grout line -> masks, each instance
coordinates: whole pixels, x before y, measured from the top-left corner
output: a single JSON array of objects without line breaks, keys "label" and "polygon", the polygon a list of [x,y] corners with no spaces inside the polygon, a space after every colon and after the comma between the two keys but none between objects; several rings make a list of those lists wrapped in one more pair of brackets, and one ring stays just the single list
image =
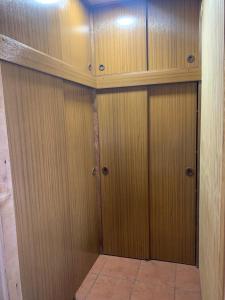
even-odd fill
[{"label": "grout line", "polygon": [[93,283],[90,288],[89,288],[85,297],[84,296],[84,300],[86,300],[91,291],[95,285],[100,273],[99,274],[95,274],[96,276],[96,277]]},{"label": "grout line", "polygon": [[117,279],[121,281],[125,281],[128,282],[133,283],[135,282],[135,278],[131,279],[117,276],[110,275],[102,273],[103,274],[99,274],[99,276],[100,276],[113,279]]},{"label": "grout line", "polygon": [[132,295],[134,290],[134,288],[138,280],[137,280],[141,267],[142,262],[140,259],[140,263],[137,271],[136,276],[131,289],[129,297],[129,300],[131,300]]},{"label": "grout line", "polygon": [[177,274],[177,270],[178,264],[176,264],[175,269],[175,278],[174,283],[175,281],[174,286],[174,300],[176,300],[176,286]]},{"label": "grout line", "polygon": [[105,257],[105,260],[101,269],[99,273],[98,274],[98,275],[103,274],[103,271],[105,266],[107,262],[108,259],[109,261],[109,257],[108,257],[105,255],[100,255]]},{"label": "grout line", "polygon": [[[105,274],[103,269],[102,267],[101,275],[109,278],[114,278],[116,279],[128,281],[134,283],[138,274],[140,268],[141,262],[141,260],[135,259],[136,260],[140,263],[139,264],[138,269],[136,275],[132,278],[133,279],[124,277],[117,275],[110,275],[106,273]],[[112,256],[115,257],[117,256]]]},{"label": "grout line", "polygon": [[[105,264],[106,264],[106,260],[107,260],[106,258],[104,264],[103,262],[102,270],[97,273],[95,272],[91,272],[91,274],[96,275],[96,277],[91,286],[88,290],[88,291],[85,297],[84,296],[84,300],[86,300],[91,291],[95,285],[97,281],[97,280],[99,277],[99,276],[101,273]],[[104,255],[99,255],[99,257],[102,256]]]},{"label": "grout line", "polygon": [[[98,272],[91,271],[91,273],[98,275],[101,273],[102,273],[104,267],[106,263],[107,258],[106,258],[102,265],[102,267],[100,271]],[[104,256],[105,258],[105,255],[100,254],[99,257],[102,256],[100,257]],[[93,266],[94,268],[94,265]]]}]

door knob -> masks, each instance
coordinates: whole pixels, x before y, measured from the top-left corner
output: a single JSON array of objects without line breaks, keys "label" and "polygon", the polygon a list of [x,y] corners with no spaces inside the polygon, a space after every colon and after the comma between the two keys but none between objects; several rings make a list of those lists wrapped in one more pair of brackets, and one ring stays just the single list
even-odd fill
[{"label": "door knob", "polygon": [[109,169],[107,167],[103,167],[102,170],[102,174],[106,176],[109,174]]},{"label": "door knob", "polygon": [[186,176],[192,177],[194,174],[194,170],[191,168],[187,168],[185,171]]},{"label": "door knob", "polygon": [[100,64],[99,67],[99,69],[101,72],[105,70],[105,66],[102,64]]}]

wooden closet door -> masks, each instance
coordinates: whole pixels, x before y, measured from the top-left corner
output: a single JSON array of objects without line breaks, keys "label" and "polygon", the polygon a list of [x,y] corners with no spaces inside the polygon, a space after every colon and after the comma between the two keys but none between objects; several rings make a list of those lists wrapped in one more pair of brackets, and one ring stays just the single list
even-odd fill
[{"label": "wooden closet door", "polygon": [[194,83],[179,84],[150,87],[150,230],[151,258],[168,261],[190,264],[195,264],[196,230],[196,141],[197,119],[197,85]]},{"label": "wooden closet door", "polygon": [[103,236],[103,249],[105,254],[136,258],[149,258],[149,220],[148,197],[148,147],[147,142],[148,138],[147,129],[147,89],[123,90],[118,89],[106,93],[102,92],[97,95],[100,143],[100,156],[101,168],[108,167],[108,175],[101,174],[102,210]]}]

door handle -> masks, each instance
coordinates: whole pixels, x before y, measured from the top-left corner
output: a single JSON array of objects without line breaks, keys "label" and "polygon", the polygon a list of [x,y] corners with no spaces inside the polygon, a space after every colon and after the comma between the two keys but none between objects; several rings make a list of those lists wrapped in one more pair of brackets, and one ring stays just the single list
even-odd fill
[{"label": "door handle", "polygon": [[187,168],[185,171],[186,176],[190,177],[194,176],[194,170],[191,168]]},{"label": "door handle", "polygon": [[109,174],[109,170],[105,165],[102,169],[102,173],[105,177],[106,176]]}]

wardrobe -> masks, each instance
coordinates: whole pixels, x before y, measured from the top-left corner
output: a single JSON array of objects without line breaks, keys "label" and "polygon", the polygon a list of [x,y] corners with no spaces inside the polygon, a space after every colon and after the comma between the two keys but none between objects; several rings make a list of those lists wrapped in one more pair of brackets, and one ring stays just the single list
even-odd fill
[{"label": "wardrobe", "polygon": [[203,300],[223,300],[224,252],[223,155],[223,126],[224,0],[124,0],[8,0],[0,2],[0,217],[1,221],[0,232],[0,299],[7,300],[51,300],[74,299],[75,292],[100,254],[147,260],[156,260],[200,266]]},{"label": "wardrobe", "polygon": [[[95,74],[104,88],[109,86],[109,89],[97,90],[96,103],[98,118],[100,168],[103,253],[133,258],[156,259],[191,264],[196,264],[197,224],[197,148],[198,124],[198,80],[185,82],[175,81],[169,84],[136,86],[135,80],[128,86],[120,87],[121,82],[129,79],[130,74],[137,72],[156,74],[181,70],[185,72],[196,72],[200,69],[199,28],[200,1],[138,1],[126,2],[122,3],[93,7],[91,16],[94,48],[93,54],[92,73]],[[109,80],[118,79],[118,88],[110,88]]]}]

